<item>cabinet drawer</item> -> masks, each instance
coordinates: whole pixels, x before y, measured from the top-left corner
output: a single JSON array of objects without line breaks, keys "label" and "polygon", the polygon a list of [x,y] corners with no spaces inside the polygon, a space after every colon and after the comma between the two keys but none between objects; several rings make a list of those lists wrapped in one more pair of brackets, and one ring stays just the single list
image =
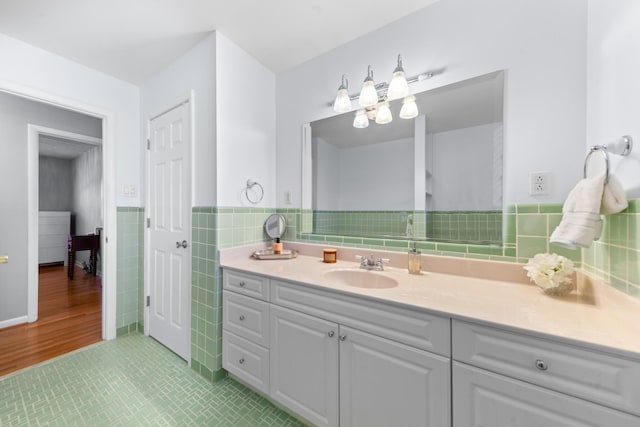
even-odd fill
[{"label": "cabinet drawer", "polygon": [[418,311],[392,305],[336,293],[284,282],[272,280],[272,302],[299,311],[313,315],[344,325],[349,326],[418,348],[446,356],[450,356],[450,319],[433,315]]},{"label": "cabinet drawer", "polygon": [[223,367],[229,372],[258,390],[268,394],[269,390],[269,353],[267,349],[250,342],[227,331],[223,330],[222,351],[222,359]]},{"label": "cabinet drawer", "polygon": [[453,325],[453,359],[588,400],[635,414],[640,416],[640,362],[618,356],[558,342],[454,320]]},{"label": "cabinet drawer", "polygon": [[454,408],[453,427],[485,426],[498,427],[538,427],[542,426],[565,427],[633,427],[640,425],[640,418],[635,416],[510,378],[454,362],[452,373],[453,402]]},{"label": "cabinet drawer", "polygon": [[233,270],[223,269],[223,285],[224,289],[227,289],[266,301],[269,300],[269,278],[249,274],[237,272]]},{"label": "cabinet drawer", "polygon": [[269,304],[263,301],[241,295],[228,291],[223,291],[223,328],[264,347],[268,347],[269,339]]}]

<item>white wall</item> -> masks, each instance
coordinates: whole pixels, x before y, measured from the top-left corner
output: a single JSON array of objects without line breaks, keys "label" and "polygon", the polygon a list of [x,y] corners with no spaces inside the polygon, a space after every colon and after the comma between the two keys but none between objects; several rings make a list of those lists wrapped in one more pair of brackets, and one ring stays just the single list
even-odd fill
[{"label": "white wall", "polygon": [[40,211],[72,211],[72,192],[68,190],[73,188],[73,183],[71,171],[72,161],[69,159],[65,159],[43,156],[39,156],[39,184],[38,191]]},{"label": "white wall", "polygon": [[433,204],[432,209],[439,211],[462,210],[500,210],[503,206],[494,204],[496,198],[494,192],[502,190],[501,182],[496,185],[494,173],[494,132],[501,127],[500,122],[486,125],[476,126],[432,134],[433,146],[433,163],[432,174]]},{"label": "white wall", "polygon": [[640,87],[638,80],[640,73],[640,25],[640,3],[636,0],[616,0],[615,4],[605,0],[588,0],[588,87],[587,110],[587,147],[606,143],[628,133],[634,138],[635,147],[628,158],[610,155],[612,173],[616,175],[627,192],[627,198],[640,198],[640,109]]},{"label": "white wall", "polygon": [[[100,145],[85,152],[73,160],[71,168],[73,180],[72,187],[72,214],[75,215],[75,234],[81,235],[85,234],[96,233],[96,228],[104,226],[103,215],[103,172],[102,167],[103,163],[102,150]],[[86,262],[88,263],[90,255],[89,251],[79,251],[76,255],[76,259],[78,263]],[[99,267],[97,271],[102,271]]]},{"label": "white wall", "polygon": [[388,142],[340,149],[339,164],[329,173],[338,173],[340,185],[336,190],[339,194],[339,210],[412,210],[414,205],[414,138],[407,138]]},{"label": "white wall", "polygon": [[[215,206],[216,196],[216,51],[216,33],[211,33],[180,57],[147,80],[141,87],[141,139],[147,138],[148,120],[189,99],[192,90],[194,97],[192,109],[195,113],[192,119],[193,126],[192,175],[192,201],[194,206]],[[143,171],[145,159],[143,155],[142,164]]]},{"label": "white wall", "polygon": [[121,190],[124,185],[132,185],[139,189],[142,181],[141,168],[142,146],[139,136],[139,91],[138,87],[7,36],[0,34],[0,52],[2,52],[2,65],[0,69],[0,82],[20,86],[54,95],[86,105],[115,113],[115,185],[117,197],[116,202],[117,206],[141,206],[141,199],[139,195],[133,198],[122,197]]},{"label": "white wall", "polygon": [[[256,60],[224,36],[218,32],[216,40],[217,61],[216,65],[217,129],[217,167],[218,187],[217,206],[243,206],[276,207],[276,133],[275,110],[275,75]],[[256,205],[250,204],[244,196],[243,190],[249,178],[261,184],[264,189],[264,196],[262,201]],[[297,156],[296,162],[301,163],[301,157]]]},{"label": "white wall", "polygon": [[[312,206],[314,210],[340,210],[339,202],[340,186],[340,175],[338,169],[340,165],[340,150],[335,146],[326,142],[321,138],[313,138],[313,177],[312,181],[313,187],[313,204]],[[326,167],[318,167],[318,165],[323,165]]]},{"label": "white wall", "polygon": [[[333,110],[327,104],[335,95],[341,74],[345,72],[350,81],[352,93],[358,92],[368,64],[373,66],[376,80],[389,80],[397,54],[402,54],[407,75],[413,75],[428,70],[445,69],[442,73],[418,86],[413,84],[412,91],[424,90],[505,68],[505,201],[509,203],[561,202],[582,174],[585,140],[586,70],[586,3],[582,0],[486,0],[481,2],[472,0],[442,0],[426,8],[277,76],[278,206],[284,206],[284,192],[289,188],[299,195],[301,176],[301,124],[333,115]],[[532,171],[552,171],[554,186],[547,197],[532,197],[528,195],[528,174]],[[299,205],[299,198],[293,202]]]}]

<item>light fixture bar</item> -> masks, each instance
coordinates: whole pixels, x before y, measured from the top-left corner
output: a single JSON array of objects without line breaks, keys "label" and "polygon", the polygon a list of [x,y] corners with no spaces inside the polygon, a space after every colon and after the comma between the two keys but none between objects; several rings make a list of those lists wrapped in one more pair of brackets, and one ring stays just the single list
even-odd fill
[{"label": "light fixture bar", "polygon": [[[406,79],[408,84],[409,84],[430,79],[434,76],[434,72],[426,72]],[[374,86],[377,93],[383,92],[388,89],[389,83],[385,82],[380,82]],[[358,100],[360,96],[359,92],[358,94],[348,96],[351,101]],[[335,101],[331,101],[328,105],[333,106]]]}]

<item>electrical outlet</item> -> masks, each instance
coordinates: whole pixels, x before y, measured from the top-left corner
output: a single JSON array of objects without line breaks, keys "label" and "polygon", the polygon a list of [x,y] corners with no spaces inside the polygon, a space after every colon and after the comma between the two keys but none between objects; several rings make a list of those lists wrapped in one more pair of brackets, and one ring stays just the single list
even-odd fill
[{"label": "electrical outlet", "polygon": [[529,194],[533,196],[544,195],[548,195],[550,190],[550,180],[551,172],[533,172],[529,174]]}]

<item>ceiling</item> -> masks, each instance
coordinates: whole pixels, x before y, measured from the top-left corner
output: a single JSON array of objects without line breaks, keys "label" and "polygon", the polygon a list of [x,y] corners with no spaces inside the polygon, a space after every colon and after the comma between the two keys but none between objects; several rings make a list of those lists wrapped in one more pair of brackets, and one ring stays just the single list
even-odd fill
[{"label": "ceiling", "polygon": [[[429,133],[437,133],[503,121],[503,72],[495,72],[416,94],[416,103],[420,114],[425,115]],[[367,128],[359,129],[352,127],[355,111],[311,122],[312,136],[319,137],[324,141],[339,148],[345,148],[414,137],[414,120],[403,120],[399,116],[402,100],[390,101],[393,119],[391,123],[381,125],[371,121]]]},{"label": "ceiling", "polygon": [[85,152],[94,148],[98,144],[91,144],[68,139],[55,137],[47,135],[41,135],[39,138],[39,156],[67,159],[74,159]]},{"label": "ceiling", "polygon": [[10,36],[134,84],[139,84],[171,62],[211,31],[219,31],[275,73],[286,70],[425,7],[439,0],[395,0],[391,3],[365,0],[162,0],[0,0],[0,32]]}]

